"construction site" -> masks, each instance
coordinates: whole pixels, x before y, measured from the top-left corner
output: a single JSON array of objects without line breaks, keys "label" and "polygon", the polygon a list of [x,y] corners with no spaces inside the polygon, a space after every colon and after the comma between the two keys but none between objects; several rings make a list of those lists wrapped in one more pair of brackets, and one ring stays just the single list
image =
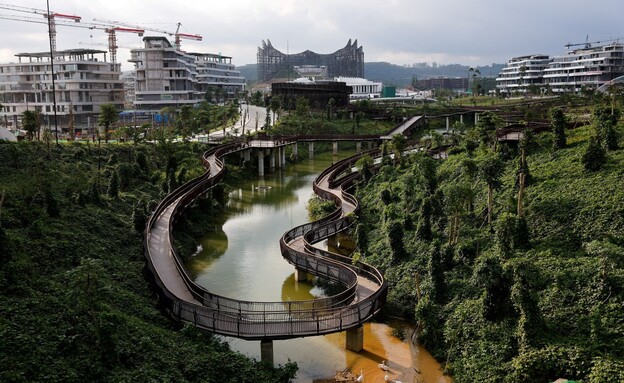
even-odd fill
[{"label": "construction site", "polygon": [[[49,48],[43,45],[38,52],[23,52],[15,54],[18,62],[0,63],[0,124],[13,131],[20,130],[22,114],[26,111],[38,112],[42,126],[57,132],[76,131],[77,135],[91,133],[95,127],[100,108],[103,104],[113,104],[117,110],[139,110],[144,115],[152,115],[167,107],[179,108],[183,105],[194,104],[202,101],[207,90],[218,88],[225,94],[233,96],[245,90],[245,80],[235,68],[231,57],[212,53],[189,53],[182,50],[182,40],[202,41],[202,35],[181,32],[181,23],[177,22],[175,30],[158,29],[150,25],[140,25],[119,21],[94,18],[91,22],[86,22],[78,15],[0,3],[0,19],[25,23],[46,24],[49,40]],[[57,49],[57,34],[59,29],[68,29],[62,32],[69,33],[76,28],[105,32],[107,50],[93,48],[94,43],[88,48]],[[118,33],[134,35],[142,40],[143,46],[139,48],[123,47],[118,43]],[[130,48],[130,61],[134,66],[132,71],[123,72],[117,54],[119,49]]]}]

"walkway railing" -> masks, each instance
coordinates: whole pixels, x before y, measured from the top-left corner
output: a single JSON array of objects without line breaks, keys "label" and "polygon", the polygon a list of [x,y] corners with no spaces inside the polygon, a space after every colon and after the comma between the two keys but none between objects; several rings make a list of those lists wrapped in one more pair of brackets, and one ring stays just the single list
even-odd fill
[{"label": "walkway railing", "polygon": [[[186,270],[174,246],[173,229],[183,212],[199,198],[222,180],[226,171],[221,158],[228,154],[249,148],[249,142],[236,142],[211,149],[204,154],[203,163],[207,170],[205,174],[184,184],[163,199],[148,221],[145,243],[147,263],[164,306],[173,318],[219,334],[248,339],[281,339],[338,332],[361,325],[379,311],[385,302],[387,291],[387,285],[380,272],[371,266],[360,263],[353,265],[348,257],[313,248],[313,244],[349,227],[353,221],[353,216],[344,216],[341,206],[345,201],[357,209],[357,200],[345,190],[357,179],[357,174],[344,177],[338,193],[319,186],[319,180],[328,175],[335,180],[336,176],[356,161],[353,157],[335,164],[323,172],[315,181],[314,189],[317,194],[336,202],[337,210],[320,220],[296,227],[286,232],[280,241],[280,248],[283,256],[296,267],[345,286],[345,290],[335,295],[321,299],[285,302],[256,302],[232,299],[211,293],[194,282]],[[170,257],[175,261],[176,271],[193,298],[185,298],[184,292],[170,290],[159,273],[164,272],[158,260]],[[358,276],[365,278],[377,288],[363,299],[356,299],[358,288]],[[166,248],[150,248],[150,242],[159,234],[167,234]],[[158,220],[165,220],[167,233],[155,233]],[[295,249],[292,244],[301,237],[304,244],[303,250]],[[278,146],[296,142],[295,138],[281,138]],[[329,188],[336,187],[329,182]]]}]

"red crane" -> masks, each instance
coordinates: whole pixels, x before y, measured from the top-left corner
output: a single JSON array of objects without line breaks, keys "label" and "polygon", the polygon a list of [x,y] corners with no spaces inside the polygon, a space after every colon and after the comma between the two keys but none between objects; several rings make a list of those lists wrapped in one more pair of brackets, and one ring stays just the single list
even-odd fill
[{"label": "red crane", "polygon": [[[95,23],[82,23],[77,24],[73,23],[68,23],[63,20],[59,20],[55,25],[62,26],[83,28],[92,30],[96,29],[105,31],[108,35],[108,45],[110,56],[110,63],[117,63],[117,56],[116,56],[118,47],[117,42],[116,33],[120,32],[137,33],[140,37],[146,32],[142,29],[121,27],[114,25],[110,25]],[[16,15],[0,15],[0,19],[19,21],[43,24],[47,24],[47,21],[32,17]],[[56,51],[55,44],[52,50]]]},{"label": "red crane", "polygon": [[137,28],[149,31],[166,34],[174,37],[174,45],[177,50],[181,50],[181,39],[188,39],[198,41],[202,41],[202,36],[197,34],[193,34],[181,33],[179,32],[181,25],[180,21],[177,23],[177,27],[175,32],[168,31],[154,28],[134,25],[123,22],[110,20],[104,20],[95,18],[92,20],[109,24],[119,25],[131,28]]},{"label": "red crane", "polygon": [[49,27],[51,50],[56,52],[56,23],[55,19],[58,18],[65,19],[73,21],[77,23],[81,21],[81,17],[76,15],[72,15],[55,12],[47,12],[49,11],[33,8],[25,7],[8,4],[0,4],[0,9],[4,9],[9,10],[26,13],[32,13],[41,15],[45,18],[49,20]]}]

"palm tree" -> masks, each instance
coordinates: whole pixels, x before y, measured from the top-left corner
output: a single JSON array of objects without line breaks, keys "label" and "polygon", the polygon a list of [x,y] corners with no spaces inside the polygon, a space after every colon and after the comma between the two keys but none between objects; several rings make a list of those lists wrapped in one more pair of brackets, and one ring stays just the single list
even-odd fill
[{"label": "palm tree", "polygon": [[501,185],[500,179],[504,170],[502,161],[495,155],[490,155],[484,159],[479,168],[481,178],[486,182],[488,188],[487,209],[487,222],[489,226],[492,222],[493,204],[493,196],[494,190],[498,189]]},{"label": "palm tree", "polygon": [[[114,105],[109,103],[110,104],[105,104],[101,105],[100,109],[100,113],[98,117],[98,124],[104,127],[105,142],[108,143],[109,131],[110,127],[118,120],[118,113]],[[100,138],[98,134],[98,141]]]},{"label": "palm tree", "polygon": [[22,124],[23,128],[27,131],[29,140],[31,141],[35,138],[35,133],[39,131],[40,127],[40,117],[38,111],[33,111],[27,110],[22,113]]}]

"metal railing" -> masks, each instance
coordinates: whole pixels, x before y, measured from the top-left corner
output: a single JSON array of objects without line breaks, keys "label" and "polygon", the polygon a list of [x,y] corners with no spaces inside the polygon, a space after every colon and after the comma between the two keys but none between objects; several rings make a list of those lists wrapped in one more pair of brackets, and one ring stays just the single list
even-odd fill
[{"label": "metal railing", "polygon": [[[298,268],[345,286],[345,290],[327,298],[302,301],[278,302],[258,302],[233,299],[211,293],[192,280],[174,246],[173,229],[182,214],[194,201],[221,181],[225,175],[226,169],[221,158],[225,155],[252,147],[249,142],[238,141],[211,149],[204,154],[203,159],[206,173],[184,184],[165,197],[148,220],[145,241],[147,264],[165,308],[174,319],[191,323],[200,328],[220,334],[247,339],[281,339],[338,332],[360,325],[379,311],[385,302],[387,291],[387,285],[380,272],[371,266],[360,263],[352,265],[349,258],[317,249],[309,251],[312,244],[349,227],[353,221],[352,216],[343,217],[341,207],[343,200],[357,207],[357,200],[342,188],[338,195],[322,188],[318,184],[319,180],[328,175],[336,177],[350,167],[357,159],[352,158],[339,162],[322,172],[315,182],[314,187],[316,193],[335,202],[338,208],[331,214],[317,221],[301,225],[286,232],[280,240],[280,249],[285,259]],[[169,208],[167,249],[158,251],[167,251],[174,261],[177,271],[194,300],[183,299],[165,285],[156,267],[150,246],[152,228]],[[370,279],[379,288],[370,295],[354,303],[358,285],[358,276]],[[280,137],[278,146],[298,142],[294,137]],[[296,240],[303,240],[306,251],[299,251],[290,246]],[[356,178],[357,174],[342,178],[345,185],[351,184]]]}]

